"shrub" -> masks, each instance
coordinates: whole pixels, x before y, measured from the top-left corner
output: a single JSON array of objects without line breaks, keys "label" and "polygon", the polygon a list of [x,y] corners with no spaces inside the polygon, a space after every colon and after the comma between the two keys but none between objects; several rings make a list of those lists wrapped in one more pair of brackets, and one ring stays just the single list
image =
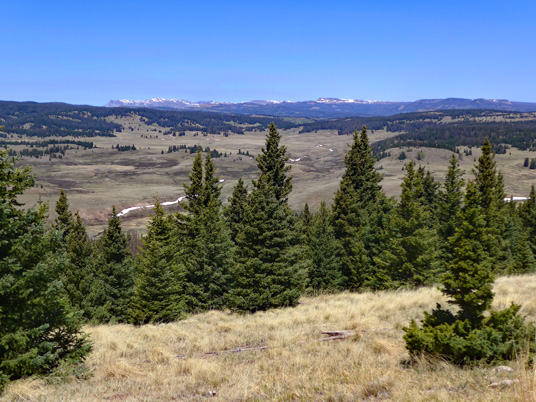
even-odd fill
[{"label": "shrub", "polygon": [[493,299],[492,285],[494,280],[492,272],[492,261],[486,247],[490,234],[480,206],[481,198],[475,183],[468,182],[464,208],[459,215],[461,222],[454,234],[449,240],[453,249],[453,259],[448,272],[442,276],[442,292],[451,298],[450,302],[458,307],[456,314],[439,306],[431,313],[426,313],[420,327],[413,319],[408,327],[404,328],[406,346],[411,356],[426,354],[440,357],[456,364],[463,365],[479,361],[488,363],[511,359],[522,349],[525,341],[534,338],[535,330],[534,325],[526,325],[523,318],[519,314],[519,306],[515,305],[500,311],[490,311],[486,315]]}]

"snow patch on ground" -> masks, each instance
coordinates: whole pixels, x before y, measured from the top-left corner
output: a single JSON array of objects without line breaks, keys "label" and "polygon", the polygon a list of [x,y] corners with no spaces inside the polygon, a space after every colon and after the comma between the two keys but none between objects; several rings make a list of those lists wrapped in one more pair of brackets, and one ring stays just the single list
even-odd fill
[{"label": "snow patch on ground", "polygon": [[514,201],[512,202],[521,201],[526,201],[530,199],[527,197],[522,197],[514,196],[512,197],[508,197],[503,199],[503,201],[507,202]]},{"label": "snow patch on ground", "polygon": [[[132,211],[147,208],[154,208],[155,204],[149,204],[151,205],[139,206],[131,207],[121,210],[117,215],[118,217],[123,216],[127,214]],[[177,199],[178,200],[172,201],[162,202],[161,205],[163,206],[167,206],[177,204],[187,197],[183,196],[182,196]]]},{"label": "snow patch on ground", "polygon": [[298,162],[302,159],[308,157],[306,156],[302,156],[302,157],[295,159],[289,158],[289,161],[294,162]]}]

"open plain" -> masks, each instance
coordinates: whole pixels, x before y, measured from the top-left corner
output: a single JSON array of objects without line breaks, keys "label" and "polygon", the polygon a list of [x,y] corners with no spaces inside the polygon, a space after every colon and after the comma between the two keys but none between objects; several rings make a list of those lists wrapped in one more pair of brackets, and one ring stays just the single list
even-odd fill
[{"label": "open plain", "polygon": [[[116,137],[92,137],[96,148],[86,150],[68,149],[64,158],[22,158],[20,164],[31,165],[37,178],[37,186],[26,193],[21,200],[30,206],[41,200],[49,203],[52,217],[54,204],[62,188],[66,191],[72,210],[79,211],[91,235],[102,233],[113,205],[120,211],[129,207],[149,205],[157,198],[162,202],[173,201],[184,195],[183,184],[188,182],[188,176],[194,156],[189,150],[167,153],[170,146],[199,146],[220,152],[224,155],[215,159],[217,173],[222,181],[222,196],[226,201],[240,176],[248,183],[258,175],[254,157],[265,143],[265,131],[253,129],[242,134],[218,135],[187,131],[184,136],[164,135],[166,128],[144,122],[136,115],[129,117],[108,117],[110,121],[121,124],[126,129],[115,133]],[[292,168],[293,190],[290,196],[290,204],[298,212],[307,202],[315,211],[322,200],[330,203],[337,188],[344,169],[344,157],[352,138],[347,135],[339,135],[334,129],[301,134],[297,128],[281,131]],[[399,195],[401,181],[404,174],[403,166],[411,159],[424,166],[441,182],[446,172],[451,151],[433,148],[396,148],[389,150],[391,156],[380,160],[377,165],[384,177],[382,184],[388,196]],[[526,196],[535,180],[536,171],[523,167],[524,158],[534,158],[535,152],[510,148],[506,154],[495,155],[497,166],[504,175],[507,194],[511,196]],[[122,217],[124,229],[143,231],[150,213],[149,208],[130,212]],[[468,148],[461,147],[460,165],[468,179],[472,177],[471,169],[480,151],[473,147],[471,156],[465,156],[463,150]],[[401,134],[382,130],[369,131],[371,144]],[[121,151],[114,149],[118,146],[134,145],[137,150]],[[409,159],[399,161],[398,157],[403,150]],[[33,140],[19,135],[20,140]],[[422,160],[416,160],[420,151]]]}]

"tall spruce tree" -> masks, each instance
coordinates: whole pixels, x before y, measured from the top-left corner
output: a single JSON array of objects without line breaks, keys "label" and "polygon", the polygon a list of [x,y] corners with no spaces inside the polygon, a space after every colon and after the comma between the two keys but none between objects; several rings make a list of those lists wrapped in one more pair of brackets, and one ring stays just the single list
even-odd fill
[{"label": "tall spruce tree", "polygon": [[439,190],[440,184],[435,180],[430,171],[423,166],[419,166],[417,170],[417,174],[422,185],[422,193],[417,196],[421,199],[421,203],[428,209],[429,209],[432,215],[431,217],[434,222],[437,220],[437,211],[439,202],[440,194]]},{"label": "tall spruce tree", "polygon": [[231,308],[241,311],[254,311],[283,306],[291,306],[296,304],[306,282],[305,262],[302,261],[303,253],[298,243],[299,237],[294,229],[295,219],[288,205],[288,196],[292,188],[291,178],[287,176],[290,166],[286,166],[286,148],[279,145],[281,136],[272,122],[266,137],[266,144],[257,158],[260,176],[253,183],[254,188],[248,199],[243,221],[236,239],[235,264],[232,269],[233,286],[229,296],[229,304]]},{"label": "tall spruce tree", "polygon": [[203,196],[203,163],[201,147],[198,148],[192,167],[189,177],[190,184],[183,184],[186,194],[187,204],[187,208],[190,213],[197,213],[197,210],[200,209],[203,202],[202,198]]},{"label": "tall spruce tree", "polygon": [[449,271],[442,277],[443,293],[451,298],[450,303],[457,305],[460,309],[459,317],[463,320],[468,319],[472,322],[479,322],[483,317],[484,311],[490,308],[493,297],[492,286],[494,280],[492,264],[486,247],[490,234],[486,226],[480,195],[474,183],[468,182],[463,208],[460,217],[461,225],[457,228],[453,237],[449,240],[453,247],[453,260],[449,267]]},{"label": "tall spruce tree", "polygon": [[459,224],[459,214],[462,205],[464,180],[462,178],[464,173],[459,167],[458,158],[453,153],[449,161],[449,165],[442,190],[439,194],[438,207],[438,232],[444,244],[448,244],[448,238],[454,235],[455,230]]},{"label": "tall spruce tree", "polygon": [[491,234],[488,239],[489,243],[487,246],[491,253],[491,257],[495,260],[495,269],[499,272],[505,272],[512,263],[512,254],[515,233],[517,228],[513,226],[514,221],[511,218],[510,214],[511,210],[505,206],[504,200],[505,196],[504,189],[503,177],[501,173],[497,171],[496,165],[490,141],[486,138],[481,149],[482,153],[474,167],[473,172],[475,176],[475,183],[479,192],[479,196],[486,224]]},{"label": "tall spruce tree", "polygon": [[487,136],[481,149],[482,155],[478,158],[478,162],[474,167],[473,172],[475,176],[475,183],[480,194],[479,199],[484,213],[488,218],[489,222],[489,216],[496,207],[496,203],[497,171],[491,144]]},{"label": "tall spruce tree", "polygon": [[42,205],[37,209],[22,209],[17,199],[27,189],[35,184],[29,168],[15,168],[16,160],[8,155],[7,151],[0,150],[0,393],[6,381],[34,374],[46,373],[57,366],[63,361],[79,361],[90,351],[90,345],[81,332],[80,312],[71,309],[63,295],[62,283],[59,279],[59,273],[66,261],[61,245],[62,239],[60,233],[54,230],[47,232],[45,225],[46,221],[46,206]]},{"label": "tall spruce tree", "polygon": [[219,309],[224,307],[229,284],[229,271],[232,261],[233,246],[230,232],[223,217],[222,204],[220,199],[221,189],[218,178],[215,174],[215,167],[209,154],[207,154],[203,168],[201,152],[197,153],[190,177],[191,185],[185,185],[187,196],[189,202],[185,207],[189,215],[182,217],[186,228],[183,247],[177,254],[177,263],[185,266],[185,275],[184,290],[186,297],[187,308],[191,311],[201,311],[211,309]]},{"label": "tall spruce tree", "polygon": [[527,234],[527,240],[531,246],[531,250],[536,254],[536,190],[534,185],[532,184],[528,199],[519,207],[518,211],[520,218],[521,223],[524,230]]},{"label": "tall spruce tree", "polygon": [[123,322],[128,321],[128,309],[134,281],[134,274],[133,259],[128,247],[128,238],[122,231],[120,219],[114,205],[109,219],[107,227],[98,241],[95,250],[93,273],[95,280],[90,297],[91,305],[90,317],[100,322],[116,321]]},{"label": "tall spruce tree", "polygon": [[78,212],[76,212],[74,218],[64,242],[68,264],[66,264],[62,277],[64,284],[65,290],[70,301],[76,308],[84,311],[84,315],[87,319],[91,307],[88,303],[88,296],[90,295],[94,277],[92,269],[92,258],[93,248],[85,227]]},{"label": "tall spruce tree", "polygon": [[309,288],[314,291],[334,291],[340,289],[343,284],[343,279],[340,267],[340,244],[336,241],[331,221],[331,214],[325,203],[321,202],[319,211],[310,220],[306,234],[306,243],[308,247],[308,256],[311,262],[308,272],[309,282]]},{"label": "tall spruce tree", "polygon": [[285,146],[280,146],[281,136],[275,126],[272,122],[269,127],[269,132],[266,137],[265,147],[262,148],[256,159],[259,170],[259,179],[253,183],[256,189],[265,186],[271,189],[276,200],[281,203],[285,204],[292,189],[292,177],[287,175],[291,167],[285,164],[288,160]]},{"label": "tall spruce tree", "polygon": [[63,233],[63,237],[66,238],[74,222],[73,215],[69,208],[69,204],[65,192],[61,188],[59,198],[56,204],[55,211],[57,215],[55,222],[55,227]]},{"label": "tall spruce tree", "polygon": [[389,272],[392,282],[392,286],[421,285],[429,283],[437,278],[439,266],[438,240],[436,232],[432,224],[431,213],[429,209],[424,203],[421,176],[416,172],[414,162],[410,161],[406,168],[406,174],[401,185],[402,189],[400,201],[391,217],[390,226],[390,242],[376,261],[383,272]]},{"label": "tall spruce tree", "polygon": [[247,201],[247,197],[248,191],[241,177],[238,181],[233,190],[232,196],[228,199],[229,205],[224,210],[224,214],[231,232],[231,238],[234,242],[239,231],[239,227],[242,222]]},{"label": "tall spruce tree", "polygon": [[154,213],[148,225],[148,233],[143,237],[141,250],[136,259],[136,277],[132,296],[129,307],[129,317],[131,322],[138,325],[153,322],[170,322],[178,319],[184,314],[185,308],[183,289],[184,275],[184,270],[182,266],[174,268],[172,262],[171,243],[172,224],[170,215],[166,215],[158,199],[155,203]]},{"label": "tall spruce tree", "polygon": [[379,243],[381,230],[375,226],[383,223],[383,214],[386,201],[380,185],[382,177],[374,168],[375,161],[369,143],[366,127],[363,127],[360,134],[356,129],[353,136],[353,141],[345,157],[345,171],[334,198],[332,219],[335,236],[341,247],[340,262],[346,288],[355,289],[360,287],[367,283],[376,283],[378,272],[371,267],[377,252],[377,246],[382,247]]},{"label": "tall spruce tree", "polygon": [[308,203],[305,203],[304,208],[300,216],[300,220],[301,226],[303,229],[304,233],[308,232],[313,219],[313,216],[310,210]]}]

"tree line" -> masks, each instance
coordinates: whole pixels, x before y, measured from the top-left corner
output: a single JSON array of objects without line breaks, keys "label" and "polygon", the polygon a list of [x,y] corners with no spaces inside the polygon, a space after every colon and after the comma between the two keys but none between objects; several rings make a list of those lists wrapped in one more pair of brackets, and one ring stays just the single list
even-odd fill
[{"label": "tree line", "polygon": [[[457,314],[438,310],[427,317],[422,327],[413,322],[406,330],[409,353],[440,353],[457,345],[455,362],[470,355],[471,337],[480,336],[481,344],[490,346],[483,353],[472,352],[476,359],[506,358],[517,352],[520,334],[526,330],[515,306],[491,320],[484,316],[492,300],[491,286],[494,275],[534,272],[536,244],[536,190],[532,187],[529,200],[521,204],[505,202],[503,175],[496,169],[490,141],[485,138],[481,155],[473,169],[474,179],[464,183],[456,156],[452,155],[444,182],[440,185],[428,170],[412,161],[406,164],[400,199],[388,198],[381,187],[382,176],[377,172],[366,128],[354,132],[345,160],[345,170],[331,207],[322,202],[317,213],[312,213],[307,204],[299,215],[292,211],[287,200],[293,188],[285,147],[274,124],[270,124],[264,147],[256,158],[259,172],[250,189],[240,178],[225,206],[221,199],[221,187],[211,155],[197,151],[185,190],[186,194],[185,213],[166,213],[157,201],[138,255],[131,253],[114,206],[106,229],[98,240],[91,242],[78,212],[72,213],[63,190],[55,207],[57,219],[47,228],[45,207],[22,209],[16,198],[35,182],[27,169],[14,169],[14,159],[0,150],[0,191],[2,195],[0,245],[0,376],[4,381],[53,369],[62,359],[80,360],[91,348],[80,329],[81,323],[129,322],[136,325],[175,321],[190,314],[219,308],[242,313],[296,305],[301,295],[307,293],[409,288],[442,282],[445,293],[461,308]],[[438,343],[437,335],[446,331],[453,336]],[[496,342],[507,342],[510,347],[499,351]],[[512,325],[520,330],[510,336]]]},{"label": "tree line", "polygon": [[503,112],[484,110],[453,110],[451,111],[437,111],[413,113],[406,113],[392,116],[370,117],[358,117],[326,120],[305,124],[300,130],[301,134],[321,130],[336,130],[341,135],[351,135],[355,128],[365,125],[372,130],[379,130],[383,129],[389,132],[401,132],[398,136],[377,142],[373,147],[376,155],[394,147],[428,147],[445,149],[453,151],[459,146],[480,147],[486,137],[492,142],[494,152],[499,153],[506,152],[504,145],[506,144],[522,150],[536,150],[534,135],[536,131],[536,117],[528,118],[526,114],[514,112]]}]

